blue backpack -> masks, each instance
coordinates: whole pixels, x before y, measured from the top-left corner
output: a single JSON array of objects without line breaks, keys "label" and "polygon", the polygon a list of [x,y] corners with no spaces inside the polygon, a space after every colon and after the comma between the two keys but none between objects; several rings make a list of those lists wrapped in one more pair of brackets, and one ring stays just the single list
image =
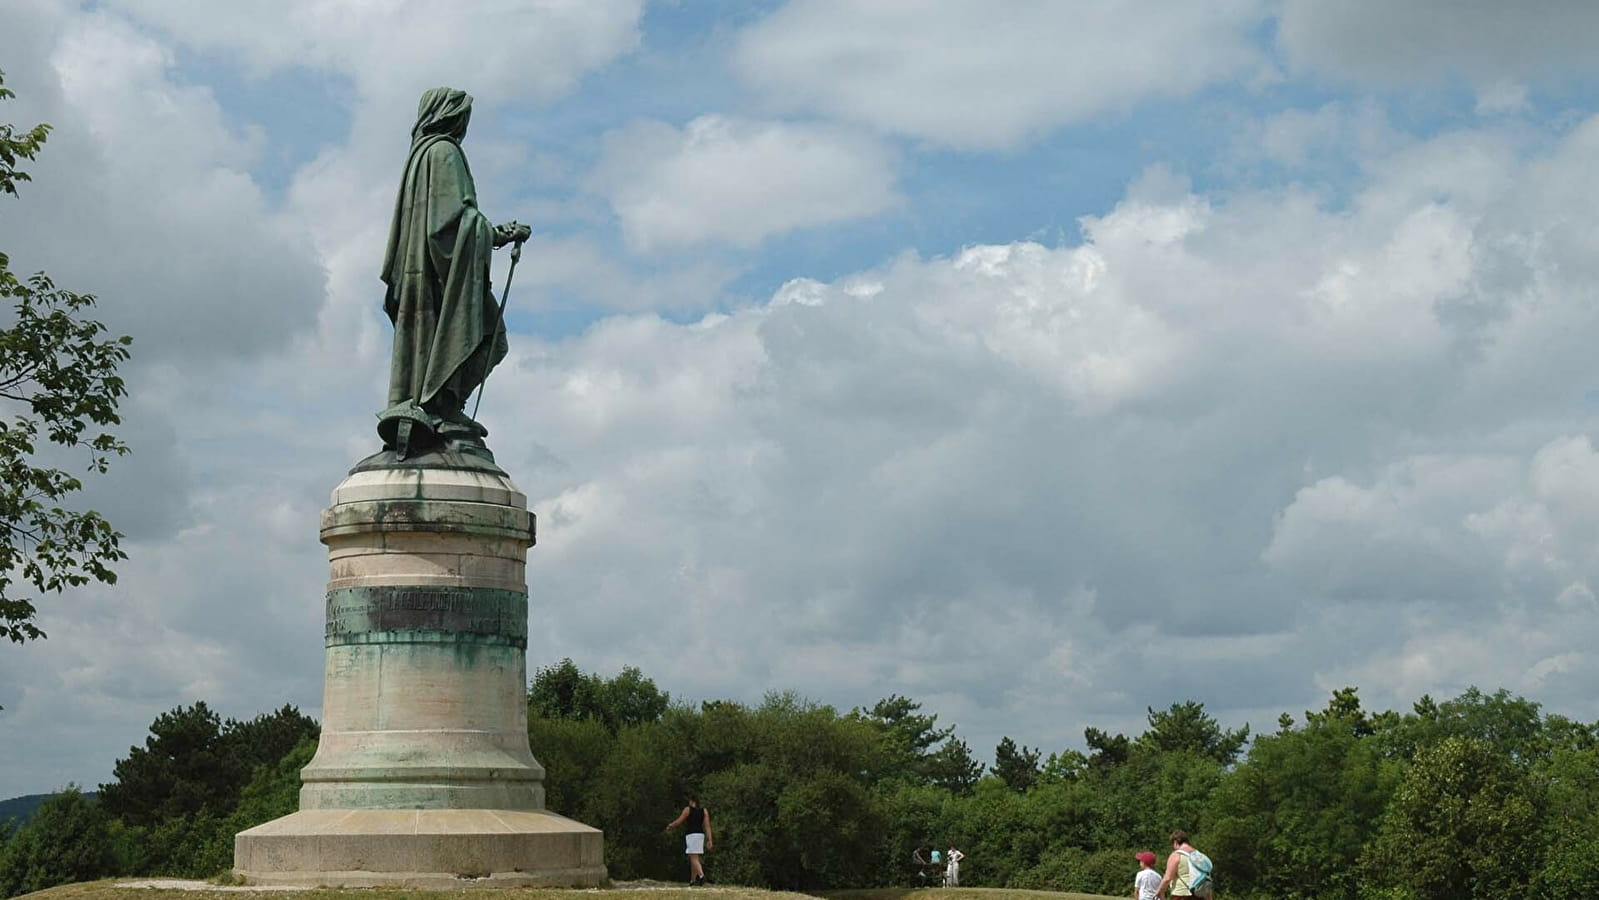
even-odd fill
[{"label": "blue backpack", "polygon": [[1179,851],[1187,860],[1191,881],[1186,885],[1194,895],[1209,894],[1213,886],[1212,876],[1213,864],[1209,857],[1197,850],[1191,851]]}]

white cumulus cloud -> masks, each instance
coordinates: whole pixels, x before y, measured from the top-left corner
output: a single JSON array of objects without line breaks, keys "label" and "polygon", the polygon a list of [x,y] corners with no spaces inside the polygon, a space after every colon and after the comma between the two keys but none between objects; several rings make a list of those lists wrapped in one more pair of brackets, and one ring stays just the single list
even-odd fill
[{"label": "white cumulus cloud", "polygon": [[780,107],[809,111],[961,148],[1004,148],[1056,127],[1098,115],[1121,113],[1148,99],[1185,95],[1261,64],[1249,32],[1265,18],[1265,4],[1249,0],[1197,4],[1154,0],[1101,0],[1067,3],[1034,0],[929,4],[903,1],[863,3],[845,0],[792,0],[739,35],[732,59],[737,74]]},{"label": "white cumulus cloud", "polygon": [[267,70],[290,67],[317,67],[349,76],[366,98],[411,98],[438,84],[462,85],[489,102],[524,97],[548,99],[571,91],[581,76],[637,46],[644,0],[546,0],[534,4],[509,0],[473,4],[469,10],[423,0],[384,0],[367,4],[324,0],[244,0],[222,4],[166,0],[116,0],[112,6],[168,31],[176,39],[193,46],[226,52],[246,64]]},{"label": "white cumulus cloud", "polygon": [[871,216],[896,203],[894,156],[875,139],[836,126],[743,119],[705,114],[679,129],[661,122],[639,122],[606,137],[604,154],[591,182],[608,197],[630,246],[642,251],[671,250],[712,242],[748,248],[775,234]]}]

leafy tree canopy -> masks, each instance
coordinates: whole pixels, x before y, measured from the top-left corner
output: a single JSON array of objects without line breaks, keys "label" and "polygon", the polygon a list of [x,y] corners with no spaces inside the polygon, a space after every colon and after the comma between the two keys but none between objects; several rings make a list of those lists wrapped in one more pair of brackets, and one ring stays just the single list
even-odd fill
[{"label": "leafy tree canopy", "polygon": [[635,667],[627,666],[615,678],[607,679],[596,673],[583,673],[569,657],[557,664],[537,669],[530,685],[528,699],[530,713],[550,719],[596,719],[613,731],[628,726],[659,720],[670,704],[670,695],[661,691]]},{"label": "leafy tree canopy", "polygon": [[1232,765],[1248,740],[1249,729],[1247,725],[1231,731],[1224,731],[1215,719],[1205,712],[1203,704],[1195,701],[1172,704],[1169,709],[1160,712],[1148,707],[1149,729],[1135,742],[1138,750],[1162,753],[1184,750],[1213,759],[1224,765]]},{"label": "leafy tree canopy", "polygon": [[954,726],[938,728],[936,715],[920,713],[921,703],[899,695],[891,695],[875,703],[869,710],[856,708],[850,716],[875,726],[884,736],[886,762],[882,777],[906,779],[912,783],[937,785],[958,793],[967,792],[982,775],[983,766],[973,758],[968,745],[954,737]]},{"label": "leafy tree canopy", "polygon": [[41,890],[57,885],[100,878],[111,872],[112,860],[109,848],[107,817],[93,798],[85,796],[76,786],[69,785],[66,789],[50,797],[0,851],[0,897]]},{"label": "leafy tree canopy", "polygon": [[1039,779],[1039,773],[1040,750],[1018,745],[1008,736],[1004,736],[996,747],[993,773],[1003,782],[1014,791],[1025,792]]},{"label": "leafy tree canopy", "polygon": [[[0,192],[17,196],[16,183],[31,181],[31,176],[17,168],[19,160],[33,160],[47,138],[50,128],[49,124],[38,124],[20,133],[9,123],[0,122]],[[3,72],[0,72],[0,100],[11,99],[16,95],[3,86]]]},{"label": "leafy tree canopy", "polygon": [[951,736],[935,751],[923,759],[923,768],[930,783],[955,795],[968,794],[983,775],[985,766],[975,759],[965,741]]},{"label": "leafy tree canopy", "polygon": [[924,756],[934,747],[952,735],[954,727],[936,728],[937,715],[920,714],[921,703],[896,694],[880,700],[869,710],[855,710],[855,714],[881,727],[896,740],[905,753],[917,758]]},{"label": "leafy tree canopy", "polygon": [[1527,896],[1526,889],[1540,862],[1541,842],[1529,839],[1544,821],[1544,794],[1539,784],[1510,757],[1482,738],[1454,734],[1421,750],[1385,811],[1378,835],[1367,847],[1364,864],[1369,882],[1398,889],[1405,895],[1419,898],[1488,897]]},{"label": "leafy tree canopy", "polygon": [[[122,536],[95,510],[72,510],[61,504],[83,486],[74,470],[44,464],[41,442],[85,451],[86,461],[75,471],[105,473],[111,458],[129,450],[108,428],[120,424],[117,406],[127,392],[116,368],[129,358],[130,337],[107,337],[103,324],[87,317],[96,298],[58,288],[43,272],[21,279],[11,272],[9,257],[0,252],[0,296],[11,303],[11,321],[0,333],[0,526],[0,635],[18,643],[46,636],[34,623],[39,596],[94,582],[115,583],[113,564],[127,557],[118,544]],[[0,122],[0,193],[16,195],[18,184],[32,179],[17,164],[35,158],[49,133],[47,124],[21,131]],[[0,101],[13,97],[0,76]]]},{"label": "leafy tree canopy", "polygon": [[1090,751],[1087,764],[1090,770],[1099,770],[1116,767],[1128,761],[1132,747],[1131,740],[1123,734],[1112,734],[1090,725],[1084,732],[1085,742]]},{"label": "leafy tree canopy", "polygon": [[100,797],[107,811],[129,826],[152,826],[176,818],[205,813],[219,817],[229,815],[237,805],[241,790],[260,766],[274,766],[303,740],[319,736],[318,724],[291,705],[247,721],[223,720],[202,701],[188,707],[178,707],[159,716],[152,724],[144,747],[131,747],[127,757],[116,762],[113,771],[116,781],[100,786]]}]

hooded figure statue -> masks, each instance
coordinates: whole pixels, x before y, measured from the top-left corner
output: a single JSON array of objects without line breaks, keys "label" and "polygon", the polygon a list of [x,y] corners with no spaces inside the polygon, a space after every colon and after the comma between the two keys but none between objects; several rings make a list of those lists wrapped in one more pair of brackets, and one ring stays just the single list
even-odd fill
[{"label": "hooded figure statue", "polygon": [[472,176],[460,144],[470,120],[472,99],[466,92],[442,87],[425,91],[420,101],[410,149],[396,203],[381,277],[387,286],[384,308],[395,328],[388,395],[389,408],[380,413],[379,432],[388,447],[405,456],[410,450],[453,437],[479,444],[487,430],[464,414],[465,401],[507,352],[506,333],[490,288],[491,249],[528,236],[526,227],[510,223],[495,229],[479,210]]}]

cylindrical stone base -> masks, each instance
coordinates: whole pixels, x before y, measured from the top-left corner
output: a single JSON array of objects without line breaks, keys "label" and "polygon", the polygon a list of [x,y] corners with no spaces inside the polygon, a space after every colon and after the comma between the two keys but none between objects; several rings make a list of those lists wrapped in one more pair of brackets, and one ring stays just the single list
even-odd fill
[{"label": "cylindrical stone base", "polygon": [[300,812],[237,835],[235,871],[252,882],[304,884],[488,884],[591,885],[605,881],[601,832],[544,811],[543,771],[529,750],[526,719],[527,549],[535,540],[525,497],[496,466],[477,458],[441,452],[401,463],[388,452],[362,462],[336,490],[322,520],[321,539],[329,548],[323,730],[316,756],[301,772]]}]

